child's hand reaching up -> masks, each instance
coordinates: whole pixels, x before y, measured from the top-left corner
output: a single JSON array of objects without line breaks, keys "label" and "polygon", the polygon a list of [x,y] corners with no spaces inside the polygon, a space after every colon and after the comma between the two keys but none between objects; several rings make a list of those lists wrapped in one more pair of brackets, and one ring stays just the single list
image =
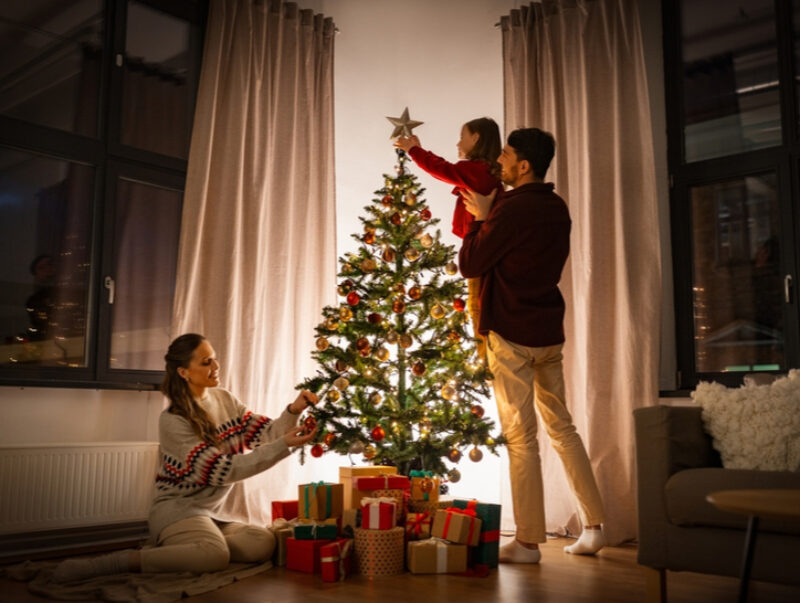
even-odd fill
[{"label": "child's hand reaching up", "polygon": [[399,148],[406,152],[407,152],[412,148],[417,146],[421,146],[419,139],[415,134],[409,137],[401,136],[397,138],[393,145],[395,148]]}]

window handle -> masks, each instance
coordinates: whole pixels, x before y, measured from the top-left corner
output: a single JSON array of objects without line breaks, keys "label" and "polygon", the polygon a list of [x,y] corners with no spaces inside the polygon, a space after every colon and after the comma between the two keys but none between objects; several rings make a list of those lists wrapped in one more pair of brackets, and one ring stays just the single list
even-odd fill
[{"label": "window handle", "polygon": [[784,278],[784,294],[786,304],[791,303],[792,297],[792,276],[788,273]]},{"label": "window handle", "polygon": [[108,303],[113,305],[115,296],[115,282],[113,278],[107,275],[104,280],[104,285],[108,292]]}]

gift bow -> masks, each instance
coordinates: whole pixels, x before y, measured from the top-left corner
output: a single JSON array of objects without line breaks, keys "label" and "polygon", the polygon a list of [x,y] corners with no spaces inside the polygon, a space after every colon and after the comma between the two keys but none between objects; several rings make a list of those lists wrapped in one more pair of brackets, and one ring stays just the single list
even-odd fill
[{"label": "gift bow", "polygon": [[430,513],[426,512],[416,513],[416,519],[411,519],[407,520],[407,529],[410,528],[412,532],[420,536],[422,532],[422,526],[425,524],[430,524],[431,520]]},{"label": "gift bow", "polygon": [[[433,471],[417,470],[413,470],[409,472],[409,478],[433,478]],[[428,502],[429,498],[429,492],[424,492],[423,500]]]},{"label": "gift bow", "polygon": [[311,490],[311,498],[316,499],[316,492],[318,487],[323,486],[327,488],[326,501],[326,508],[325,517],[329,517],[331,513],[332,496],[331,495],[331,486],[323,481],[313,482],[305,486],[304,491],[304,502],[305,516],[308,517],[310,513],[310,506],[311,504],[309,494],[309,490]]},{"label": "gift bow", "polygon": [[[371,527],[373,521],[377,523],[379,522],[380,504],[388,504],[393,506],[393,516],[392,521],[396,523],[397,511],[397,504],[396,499],[388,497],[363,497],[361,500],[361,507],[365,506],[369,507],[369,522]],[[364,514],[362,510],[362,522],[364,522]],[[375,509],[375,513],[373,515],[373,509]]]},{"label": "gift bow", "polygon": [[454,513],[465,515],[470,517],[469,530],[468,532],[467,543],[471,543],[474,530],[474,521],[477,515],[475,509],[469,507],[465,509],[461,509],[456,507],[449,507],[444,510],[447,514],[443,530],[443,536],[446,538],[448,531],[451,518]]},{"label": "gift bow", "polygon": [[444,539],[436,537],[432,537],[421,541],[416,546],[420,547],[424,546],[426,547],[435,546],[437,554],[436,569],[439,572],[447,569],[448,542]]},{"label": "gift bow", "polygon": [[288,520],[284,518],[276,518],[273,522],[269,528],[273,531],[278,531],[286,529],[290,529],[299,524],[299,519],[295,518],[291,520]]},{"label": "gift bow", "polygon": [[343,545],[342,542],[335,542],[328,546],[336,545],[338,551],[338,555],[327,556],[320,559],[321,562],[330,562],[339,561],[339,581],[343,581],[345,577],[345,560],[350,550],[353,541],[348,539]]}]

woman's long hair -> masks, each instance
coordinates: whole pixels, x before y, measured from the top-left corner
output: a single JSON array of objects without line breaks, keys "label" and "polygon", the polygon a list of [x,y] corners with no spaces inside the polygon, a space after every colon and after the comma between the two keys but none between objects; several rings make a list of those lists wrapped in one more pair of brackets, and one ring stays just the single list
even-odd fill
[{"label": "woman's long hair", "polygon": [[501,151],[501,142],[499,129],[495,121],[490,118],[483,117],[474,119],[464,124],[471,134],[478,134],[479,138],[474,147],[468,154],[468,159],[473,160],[479,160],[488,163],[490,167],[490,173],[494,176],[499,178],[501,169],[497,161]]},{"label": "woman's long hair", "polygon": [[161,392],[170,400],[169,412],[185,418],[199,438],[208,444],[217,445],[218,441],[216,428],[206,412],[195,401],[187,381],[178,374],[178,368],[188,368],[195,350],[206,339],[202,335],[190,333],[179,336],[171,343],[165,356],[165,375],[160,387]]}]

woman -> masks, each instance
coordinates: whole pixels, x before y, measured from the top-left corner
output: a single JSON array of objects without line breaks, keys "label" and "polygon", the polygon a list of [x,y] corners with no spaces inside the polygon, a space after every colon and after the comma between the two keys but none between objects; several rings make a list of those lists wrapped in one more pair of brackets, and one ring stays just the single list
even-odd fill
[{"label": "woman", "polygon": [[307,433],[297,425],[299,415],[307,406],[319,401],[313,393],[304,390],[274,421],[249,411],[230,393],[219,387],[219,364],[211,344],[202,335],[186,334],[174,339],[165,355],[166,373],[160,389],[171,402],[159,418],[159,436],[161,463],[156,479],[156,495],[150,512],[149,525],[157,544],[154,548],[120,551],[94,558],[65,560],[56,568],[54,579],[62,581],[78,580],[100,575],[129,572],[205,572],[222,570],[231,562],[261,562],[270,558],[276,544],[269,529],[235,522],[222,523],[220,511],[234,483],[266,470],[290,454],[290,448],[303,445],[314,437],[315,431]]}]

